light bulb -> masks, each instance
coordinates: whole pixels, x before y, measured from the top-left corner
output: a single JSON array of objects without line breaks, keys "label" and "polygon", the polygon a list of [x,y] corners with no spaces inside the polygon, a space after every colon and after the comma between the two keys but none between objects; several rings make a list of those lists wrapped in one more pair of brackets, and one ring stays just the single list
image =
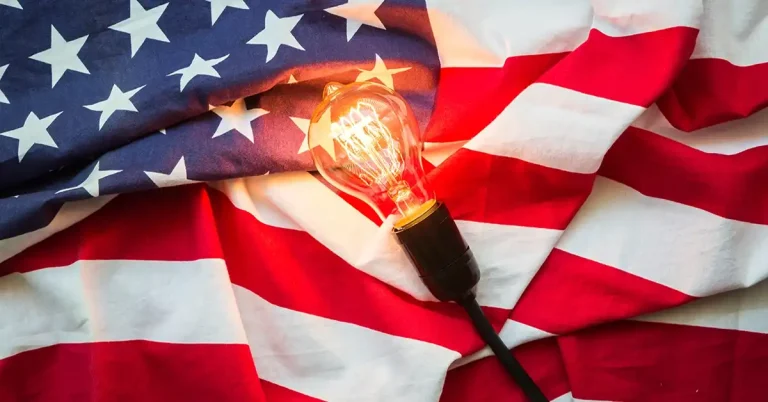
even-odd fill
[{"label": "light bulb", "polygon": [[484,315],[475,298],[475,287],[479,281],[480,273],[476,260],[444,203],[438,201],[426,181],[421,160],[421,144],[418,126],[408,104],[402,97],[386,86],[370,82],[347,84],[330,83],[323,89],[323,99],[312,114],[308,136],[308,145],[317,170],[331,185],[369,204],[383,220],[389,215],[396,215],[393,232],[427,288],[438,300],[459,302],[467,311],[478,331],[531,401],[548,401],[536,385],[510,353]]},{"label": "light bulb", "polygon": [[421,159],[421,143],[418,125],[406,100],[385,85],[369,82],[347,84],[330,83],[325,86],[322,101],[316,108],[310,121],[308,140],[313,160],[319,172],[331,185],[365,202],[375,210],[383,220],[394,214],[393,232],[430,291],[440,300],[460,300],[474,295],[474,287],[479,279],[479,271],[472,253],[460,233],[445,204],[437,200],[425,177]]},{"label": "light bulb", "polygon": [[319,172],[326,180],[339,189],[362,200],[372,207],[383,220],[389,215],[394,215],[397,219],[395,226],[403,226],[431,208],[435,203],[435,197],[426,180],[421,159],[421,144],[418,125],[407,102],[399,95],[384,85],[368,82],[348,84],[329,83],[324,89],[323,100],[316,108],[310,121],[308,144],[314,162]]}]

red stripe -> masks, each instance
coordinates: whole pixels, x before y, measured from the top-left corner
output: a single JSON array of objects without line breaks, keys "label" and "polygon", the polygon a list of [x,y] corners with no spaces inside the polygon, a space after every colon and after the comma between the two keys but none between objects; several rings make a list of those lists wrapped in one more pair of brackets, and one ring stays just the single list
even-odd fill
[{"label": "red stripe", "polygon": [[[490,401],[523,402],[527,401],[517,385],[510,378],[497,361],[495,357],[491,356],[458,368],[449,371],[446,378],[440,402],[473,402]],[[570,390],[569,384],[555,338],[548,338],[526,344],[514,349],[513,353],[518,360],[548,399],[552,400],[566,393]]]},{"label": "red stripe", "polygon": [[439,142],[447,142],[471,139],[491,122],[522,90],[535,81],[546,71],[564,57],[567,53],[524,56],[508,58],[502,68],[441,68],[439,85],[436,94],[434,110],[425,134],[426,141]]},{"label": "red stripe", "polygon": [[103,342],[79,344],[61,344],[21,353],[0,361],[0,400],[5,402],[52,401],[79,401],[102,402],[125,401],[159,402],[174,401],[216,401],[249,402],[264,401],[248,345],[184,344],[173,344],[144,341],[126,341],[122,342]]},{"label": "red stripe", "polygon": [[200,184],[165,190],[158,190],[120,195],[94,214],[69,228],[33,246],[16,256],[0,264],[0,275],[12,272],[25,272],[42,268],[70,265],[78,260],[112,259],[184,261],[221,256],[205,185]]},{"label": "red stripe", "polygon": [[670,288],[603,264],[571,254],[555,248],[544,263],[523,294],[511,314],[510,318],[551,333],[562,334],[589,326],[620,319],[628,318],[678,305],[692,300],[692,297]]},{"label": "red stripe", "polygon": [[306,395],[298,392],[264,380],[261,380],[261,387],[264,393],[267,402],[323,402],[322,400],[312,397]]},{"label": "red stripe", "polygon": [[458,219],[491,223],[538,227],[543,228],[564,229],[590,192],[594,178],[593,174],[581,174],[554,169],[512,158],[487,154],[466,149],[460,149],[432,172],[430,178],[439,198],[446,202],[454,217]]},{"label": "red stripe", "polygon": [[688,62],[668,92],[656,102],[661,110],[673,126],[685,131],[691,131],[723,122],[748,116],[768,105],[768,63],[745,66],[736,66],[726,60],[718,59],[696,59]]},{"label": "red stripe", "polygon": [[[422,302],[352,267],[305,232],[279,228],[263,224],[249,214],[234,207],[224,195],[211,190],[211,198],[216,215],[217,229],[232,282],[252,291],[271,303],[294,310],[339,321],[351,323],[393,335],[431,342],[465,354],[478,350],[482,345],[465,314],[458,305],[451,303]],[[509,312],[500,309],[486,309],[499,330]]]},{"label": "red stripe", "polygon": [[608,36],[597,30],[591,30],[587,41],[558,63],[543,75],[539,82],[548,83],[592,95],[621,102],[643,106],[648,106],[669,87],[687,61],[693,50],[698,30],[686,27],[677,27],[627,36],[616,37]]},{"label": "red stripe", "polygon": [[[588,196],[595,176],[591,174],[580,174],[542,166],[513,158],[488,154],[462,148],[437,167],[426,165],[429,184],[435,191],[438,198],[446,203],[455,219],[501,224],[560,229],[564,229]],[[318,180],[331,189],[349,204],[375,223],[380,224],[381,220],[369,206],[355,197],[340,192],[317,175]]]},{"label": "red stripe", "polygon": [[735,401],[742,402],[765,402],[768,398],[765,382],[768,371],[768,335],[747,332],[699,327],[641,322],[619,322],[561,337],[559,341],[566,368],[573,388],[573,394],[585,399],[635,401],[674,402],[686,401],[709,402]]},{"label": "red stripe", "polygon": [[677,142],[641,129],[630,127],[617,141],[607,154],[598,174],[627,185],[648,196],[665,199],[699,208],[727,218],[761,224],[768,224],[768,147],[757,147],[732,156],[706,153]]},{"label": "red stripe", "polygon": [[[246,287],[276,305],[340,321],[352,323],[391,334],[435,343],[465,354],[478,350],[482,345],[462,310],[455,304],[422,302],[352,267],[305,232],[273,227],[259,222],[249,214],[233,206],[227,197],[220,192],[195,185],[120,196],[97,213],[8,261],[3,268],[13,270],[26,270],[70,264],[78,259],[191,260],[214,257],[224,257],[233,283]],[[498,330],[506,319],[509,311],[489,308],[487,311]]]}]

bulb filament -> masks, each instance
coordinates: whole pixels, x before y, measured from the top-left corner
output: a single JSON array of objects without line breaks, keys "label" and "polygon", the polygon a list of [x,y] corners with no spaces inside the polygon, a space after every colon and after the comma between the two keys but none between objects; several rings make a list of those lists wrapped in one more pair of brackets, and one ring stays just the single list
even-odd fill
[{"label": "bulb filament", "polygon": [[403,156],[398,148],[399,144],[385,124],[381,121],[372,104],[360,100],[347,114],[331,125],[331,137],[338,142],[354,165],[355,169],[351,170],[368,186],[383,188],[401,211],[410,210],[418,206],[409,202],[412,197],[412,192],[410,186],[401,178],[404,167]]}]

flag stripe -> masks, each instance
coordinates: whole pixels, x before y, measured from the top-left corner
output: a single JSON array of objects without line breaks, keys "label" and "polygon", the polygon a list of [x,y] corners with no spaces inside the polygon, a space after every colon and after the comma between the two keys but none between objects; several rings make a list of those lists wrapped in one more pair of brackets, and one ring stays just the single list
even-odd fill
[{"label": "flag stripe", "polygon": [[484,306],[492,306],[508,310],[513,307],[561,235],[562,231],[507,225],[498,225],[460,220],[456,223],[475,257],[481,272],[481,277],[476,289],[478,303]]},{"label": "flag stripe", "polygon": [[[42,268],[66,266],[81,260],[121,260],[189,261],[206,258],[218,258],[222,256],[216,237],[215,225],[211,212],[204,215],[203,211],[211,211],[205,185],[197,184],[170,191],[156,191],[121,195],[91,216],[72,227],[63,234],[55,236],[30,248],[24,252],[0,265],[0,274],[12,272],[27,272]],[[163,235],[151,236],[151,241],[147,240],[147,230],[160,229]],[[196,230],[190,230],[190,222],[194,222]]]},{"label": "flag stripe", "polygon": [[636,320],[673,324],[714,328],[760,333],[768,335],[768,281],[763,281],[755,286],[702,299],[693,302],[676,308],[638,317]]},{"label": "flag stripe", "polygon": [[557,169],[578,173],[592,173],[596,172],[605,153],[615,140],[633,120],[644,111],[642,107],[590,95],[553,85],[537,83],[530,86],[511,102],[499,116],[464,146],[470,150],[517,158],[529,162]]},{"label": "flag stripe", "polygon": [[[211,192],[212,207],[216,212],[217,229],[232,283],[247,289],[275,306],[337,321],[349,323],[396,336],[411,338],[440,345],[463,354],[476,350],[483,345],[459,306],[451,303],[422,302],[354,268],[315,240],[305,232],[275,227],[262,223],[243,211],[233,208],[227,197],[234,198],[236,193],[219,194]],[[492,315],[500,328],[505,318],[505,311],[500,311]]]},{"label": "flag stripe", "polygon": [[440,68],[440,84],[437,89],[434,110],[424,135],[426,141],[442,142],[465,141],[470,139],[496,118],[518,94],[534,82],[545,72],[569,53],[551,53],[547,54],[520,56],[507,58],[501,67]]},{"label": "flag stripe", "polygon": [[143,339],[161,342],[186,343],[245,343],[245,338],[231,291],[225,264],[220,260],[202,260],[183,262],[112,260],[82,260],[65,267],[42,269],[22,274],[14,273],[0,278],[0,322],[9,323],[0,333],[0,359],[25,351],[62,343],[79,343]]},{"label": "flag stripe", "polygon": [[612,1],[567,1],[548,0],[537,2],[535,8],[525,1],[485,0],[468,10],[461,2],[446,0],[427,0],[429,17],[442,67],[478,67],[501,66],[507,58],[516,56],[566,52],[578,48],[587,38],[590,28],[594,28],[614,37],[635,35],[680,26],[697,26],[702,6],[695,1],[680,1],[673,4],[659,0],[640,2],[630,0]]},{"label": "flag stripe", "polygon": [[763,110],[752,115],[748,118],[735,120],[726,123],[704,128],[688,133],[673,127],[655,104],[631,125],[632,126],[655,133],[707,153],[733,155],[757,147],[768,145],[768,110]]},{"label": "flag stripe", "polygon": [[[507,320],[498,334],[507,347],[511,349],[518,346],[534,341],[545,338],[555,336],[555,335],[541,330],[514,320]],[[487,346],[472,354],[464,357],[455,361],[451,368],[456,368],[493,355],[493,352]]]},{"label": "flag stripe", "polygon": [[[684,27],[676,27],[667,29],[627,36],[614,37],[597,30],[591,30],[587,41],[546,72],[538,81],[559,86],[595,96],[620,102],[647,107],[668,88],[669,84],[675,79],[685,63],[698,33],[696,29]],[[553,113],[549,116],[562,116],[562,113]],[[612,22],[619,26],[621,20]]]},{"label": "flag stripe", "polygon": [[633,317],[637,315],[675,306],[694,299],[676,290],[642,278],[621,270],[555,248],[525,291],[510,315],[512,319],[554,334],[562,334],[593,325],[614,320]]},{"label": "flag stripe", "polygon": [[648,0],[641,2],[630,0],[593,0],[588,3],[592,7],[593,19],[593,27],[608,35],[616,37],[637,35],[642,33],[662,30],[674,27],[694,27],[698,25],[699,20],[702,9],[699,1],[693,0],[686,0],[670,3],[664,0]]},{"label": "flag stripe", "polygon": [[509,225],[515,225],[563,230],[586,198],[592,185],[593,176],[550,168],[515,158],[490,154],[469,149],[462,148],[434,170],[429,177],[431,183],[440,199],[445,202],[455,219]]},{"label": "flag stripe", "polygon": [[[685,131],[691,131],[735,119],[744,118],[768,105],[768,80],[764,80],[768,72],[768,63],[745,66],[737,66],[727,60],[715,59],[700,59],[689,61],[665,96],[661,97],[657,102],[664,113],[675,126]],[[768,56],[768,50],[762,52]]]},{"label": "flag stripe", "polygon": [[768,335],[747,332],[645,322],[623,321],[560,337],[558,341],[574,394],[591,399],[612,400],[650,400],[664,402],[696,400],[708,402],[733,401],[765,401],[765,373],[768,369]]},{"label": "flag stripe", "polygon": [[[466,8],[462,2],[447,0],[426,0],[428,13],[442,67],[497,67],[503,65],[507,58],[515,56],[564,52],[574,50],[586,37],[592,18],[590,5],[584,1],[561,2],[554,0],[547,0],[539,2],[536,7],[531,7],[523,0],[485,0],[470,9]],[[559,40],[551,40],[555,36]]]},{"label": "flag stripe", "polygon": [[750,17],[765,14],[764,4],[759,0],[744,0],[736,2],[728,0],[708,0],[702,3],[704,7],[699,24],[701,31],[691,58],[695,59],[710,58],[725,59],[738,66],[746,66],[768,62],[768,50],[764,45],[768,39],[768,31],[760,24],[760,20]]},{"label": "flag stripe", "polygon": [[615,267],[642,278],[673,288],[690,295],[700,297],[754,285],[765,277],[764,267],[768,265],[768,226],[727,219],[696,208],[662,199],[647,196],[625,185],[599,176],[592,192],[564,233],[557,246],[561,250],[607,265]]},{"label": "flag stripe", "polygon": [[[589,39],[572,52],[531,55],[519,55],[509,58],[497,68],[449,68],[443,67],[433,115],[425,137],[430,141],[451,141],[468,140],[492,123],[522,91],[535,82],[547,83],[597,97],[647,107],[671,84],[687,59],[684,54],[691,51],[698,30],[685,27],[677,27],[627,36],[609,36],[595,28],[589,32]],[[545,116],[535,115],[546,124],[553,116],[568,117],[569,113],[558,113],[559,96],[554,96]],[[637,116],[607,113],[605,118],[616,117],[617,123],[626,125]],[[515,127],[505,125],[527,116],[522,112],[516,116],[501,120],[497,127]],[[597,58],[604,61],[597,64],[591,62]],[[617,133],[625,127],[616,127]]]},{"label": "flag stripe", "polygon": [[[228,214],[232,222],[218,228],[221,238],[233,243],[242,245],[225,255],[234,279],[239,273],[249,273],[249,263],[242,252],[253,253],[252,259],[263,261],[266,269],[274,262],[275,280],[281,281],[308,275],[309,285],[303,295],[313,294],[311,289],[330,280],[328,285],[341,289],[350,288],[349,292],[335,292],[335,296],[346,299],[343,303],[351,306],[367,296],[354,292],[391,293],[392,299],[383,304],[399,305],[406,309],[422,309],[442,311],[449,315],[455,315],[455,309],[431,303],[419,303],[394,288],[388,287],[364,270],[357,274],[348,270],[352,266],[340,256],[360,251],[360,244],[369,250],[350,260],[365,261],[376,269],[380,261],[367,258],[402,258],[394,253],[401,252],[386,226],[378,227],[367,221],[375,230],[368,237],[360,229],[337,231],[336,246],[359,246],[336,255],[307,233],[301,231],[285,230],[270,226],[270,221],[256,221],[237,213],[226,214],[227,203],[222,203],[213,195],[215,210],[223,214],[216,218],[220,226]],[[559,237],[562,231],[457,220],[458,225],[470,247],[475,251],[482,275],[477,291],[478,300],[482,305],[507,310],[513,306],[526,285]],[[290,181],[304,197],[294,197],[288,192],[273,195],[302,203],[298,210],[307,214],[292,214],[295,218],[325,236],[330,235],[329,228],[338,229],[346,222],[360,221],[361,227],[365,220],[341,198],[316,182],[312,176],[291,176]],[[275,185],[284,190],[284,177],[275,176],[270,178],[253,178],[243,185],[230,185],[220,186],[230,200],[244,197],[237,193],[246,188]],[[403,259],[400,266],[390,266],[390,272],[381,272],[386,275],[400,274],[404,277],[392,283],[404,283],[407,278],[420,282],[411,263]],[[299,301],[284,298],[293,294],[287,291],[282,294],[259,280],[248,282],[271,293],[274,298],[268,300],[282,306]],[[264,257],[274,252],[274,244],[302,245],[302,254],[293,253],[290,249],[278,254],[286,258]],[[325,208],[337,211],[332,224],[320,226],[318,219],[328,219],[319,213],[315,213],[311,208]],[[465,340],[456,344],[451,340],[430,335],[429,341],[444,345],[466,345]],[[251,201],[256,209],[262,209],[261,203],[277,205],[273,200],[255,198]],[[365,308],[359,305],[361,314],[356,319],[369,321],[377,318],[364,316],[361,311],[380,309],[373,305]],[[256,238],[263,238],[269,249],[260,250],[250,243]],[[314,303],[308,298],[301,310],[310,312]],[[287,265],[296,266],[297,272],[287,276]],[[244,230],[253,231],[246,235],[229,237]],[[275,210],[269,216],[283,222]],[[500,327],[504,319],[503,312],[498,310]],[[348,242],[342,243],[342,233],[348,233]],[[392,323],[376,323],[381,330]],[[454,346],[455,350],[466,351],[466,346]],[[317,272],[305,266],[317,266]],[[331,275],[329,269],[337,269],[336,274]],[[396,329],[410,333],[407,327]],[[298,286],[292,282],[285,282],[292,287]],[[262,292],[249,288],[264,297]],[[306,185],[298,185],[303,179]],[[371,288],[360,287],[364,283]],[[407,315],[420,314],[415,311]]]},{"label": "flag stripe", "polygon": [[84,219],[101,208],[114,198],[114,195],[95,198],[65,203],[50,222],[45,226],[39,229],[18,235],[14,237],[4,239],[0,239],[0,264],[22,251],[40,242],[54,234]]},{"label": "flag stripe", "polygon": [[300,228],[328,249],[352,266],[420,300],[435,300],[424,285],[387,227],[376,225],[310,174],[305,172],[295,172],[261,177],[247,178],[246,188],[260,186],[263,197],[257,201],[268,203],[276,207],[278,211],[291,218]]},{"label": "flag stripe", "polygon": [[[499,400],[517,402],[523,402],[527,400],[514,382],[510,380],[509,376],[494,357],[489,357],[448,372],[440,402],[473,402]],[[529,343],[516,348],[512,352],[548,398],[553,399],[567,393],[570,389],[567,376],[554,337]]]},{"label": "flag stripe", "polygon": [[176,400],[192,401],[257,402],[266,401],[259,386],[258,377],[247,345],[162,343],[143,340],[94,342],[75,344],[60,344],[25,352],[0,361],[0,400],[8,402],[39,400],[55,402],[78,401],[109,401],[122,400],[156,402]]},{"label": "flag stripe", "polygon": [[[352,266],[420,300],[435,300],[418,277],[416,272],[391,234],[391,222],[387,225],[377,226],[319,181],[307,173],[292,173],[254,179],[264,186],[265,202],[280,206],[298,225],[315,239]],[[527,277],[543,259],[549,246],[556,241],[561,231],[549,229],[488,224],[484,228],[470,223],[462,223],[466,242],[473,247],[482,247],[482,255],[501,256],[513,255],[531,264],[510,263],[508,258],[485,261],[478,256],[481,272],[488,272],[488,277],[496,277],[499,281],[488,281],[486,286],[478,289],[478,297],[482,305],[509,309],[518,296],[518,291],[504,292],[498,283],[510,284],[500,279],[511,280],[521,274]],[[540,245],[532,246],[532,239],[543,241]],[[506,239],[498,242],[488,242],[489,238]],[[334,210],[334,215],[326,212]]]},{"label": "flag stripe", "polygon": [[370,399],[436,401],[441,392],[445,374],[450,363],[459,357],[458,353],[442,347],[421,341],[384,334],[361,326],[323,318],[273,305],[249,290],[235,285],[234,290],[252,354],[261,378],[271,382],[307,395],[324,400],[353,401]]},{"label": "flag stripe", "polygon": [[641,129],[630,127],[617,141],[607,154],[599,171],[600,175],[628,186],[647,196],[668,200],[698,208],[729,219],[768,225],[768,151],[768,147],[755,148],[735,155],[725,155],[709,154]]},{"label": "flag stripe", "polygon": [[[262,212],[259,217],[271,223],[286,221],[279,211],[265,212],[270,204],[258,198],[248,198],[258,190],[259,178],[249,185],[239,179],[220,185],[228,195],[198,185],[173,188],[148,196],[144,194],[121,195],[111,204],[86,220],[32,248],[6,263],[9,269],[26,269],[31,276],[61,274],[63,268],[46,268],[69,263],[73,282],[72,297],[86,285],[77,286],[76,273],[81,272],[80,266],[92,267],[97,266],[141,267],[143,258],[188,259],[193,266],[199,258],[223,257],[226,262],[227,280],[250,289],[274,304],[328,318],[352,323],[395,335],[418,339],[444,346],[465,355],[483,346],[459,307],[448,303],[424,303],[352,267],[305,232],[265,224],[254,218],[253,209]],[[506,319],[507,310],[486,309],[498,329]],[[508,301],[513,293],[498,291],[499,286],[490,286],[484,292]],[[147,230],[162,234],[159,240],[151,244],[138,241]],[[488,270],[499,277],[499,283],[509,283],[494,264]],[[159,269],[165,263],[148,260],[146,269]],[[417,327],[399,317],[409,317],[425,325]],[[48,250],[68,250],[67,253],[49,253]],[[211,237],[201,237],[195,233],[209,233]],[[8,281],[18,281],[15,276],[8,276]],[[239,209],[248,204],[252,210]],[[95,257],[110,261],[94,261]],[[517,275],[512,270],[507,276]]]}]

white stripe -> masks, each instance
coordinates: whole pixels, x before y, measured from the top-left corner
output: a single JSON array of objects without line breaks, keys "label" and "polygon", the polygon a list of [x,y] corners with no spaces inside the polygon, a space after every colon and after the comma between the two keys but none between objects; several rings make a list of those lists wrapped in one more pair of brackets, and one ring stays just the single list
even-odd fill
[{"label": "white stripe", "polygon": [[[529,342],[553,336],[552,334],[534,327],[512,320],[507,320],[499,333],[499,337],[503,340],[506,346],[510,349]],[[486,357],[494,355],[488,346],[472,354],[459,359],[452,364],[451,369],[459,367]]]},{"label": "white stripe", "polygon": [[594,96],[552,85],[536,83],[530,86],[516,98],[486,127],[465,145],[466,148],[491,154],[512,157],[545,166],[580,173],[593,173],[597,171],[605,153],[627,126],[643,112],[645,108]]},{"label": "white stripe", "polygon": [[768,109],[761,110],[748,117],[731,121],[691,132],[684,132],[675,128],[671,124],[654,104],[635,121],[632,126],[658,134],[707,153],[722,154],[730,155],[739,153],[752,148],[768,145]]},{"label": "white stripe", "polygon": [[735,65],[744,66],[768,62],[768,21],[766,17],[768,13],[768,4],[762,0],[705,0],[701,26],[692,58],[716,58],[725,59]]},{"label": "white stripe", "polygon": [[0,240],[0,262],[4,261],[19,253],[29,247],[49,237],[54,234],[71,226],[97,211],[105,205],[116,196],[110,195],[65,203],[60,209],[52,221],[45,227],[10,238]]},{"label": "white stripe", "polygon": [[442,143],[436,142],[430,142],[424,143],[424,150],[422,154],[423,158],[425,159],[434,166],[438,166],[443,163],[446,159],[452,155],[468,141],[456,141],[454,142],[446,142]]},{"label": "white stripe", "polygon": [[678,26],[697,26],[702,9],[701,2],[697,0],[678,0],[671,2],[667,0],[591,0],[539,0],[534,2],[523,0],[475,0],[469,8],[465,0],[427,0],[428,13],[442,67],[501,67],[508,57],[565,52],[572,51],[585,41],[592,27],[610,36],[626,36]]},{"label": "white stripe", "polygon": [[679,26],[697,27],[701,16],[702,8],[701,0],[677,0],[673,1],[665,0],[591,0],[594,14],[593,28],[594,28],[609,36],[627,36]]},{"label": "white stripe", "polygon": [[571,222],[558,243],[558,248],[573,254],[605,264],[694,296],[704,296],[753,285],[768,276],[768,226],[727,219],[696,208],[666,200],[646,196],[625,185],[598,176],[590,196]]},{"label": "white stripe", "polygon": [[247,289],[234,285],[234,291],[256,367],[260,378],[310,396],[329,401],[438,401],[448,366],[460,356],[457,352],[426,342],[390,335],[352,324],[315,316],[273,305]]},{"label": "white stripe", "polygon": [[534,2],[523,0],[475,0],[470,7],[463,0],[427,0],[428,13],[442,67],[477,67],[482,66],[495,67],[502,66],[508,57],[526,55],[564,52],[573,50],[586,39],[592,20],[590,4],[583,0],[541,0]]},{"label": "white stripe", "polygon": [[768,281],[764,281],[752,287],[706,298],[675,308],[640,317],[636,320],[644,321],[734,330],[768,334]]},{"label": "white stripe", "polygon": [[[265,203],[270,205],[352,266],[421,300],[435,300],[423,284],[416,271],[391,233],[391,222],[378,226],[309,174],[304,172],[275,175],[271,180],[256,179],[260,188],[261,197],[248,202],[254,204]],[[457,221],[458,225],[467,242],[473,250],[481,270],[481,281],[478,287],[478,300],[481,305],[509,308],[514,305],[535,273],[541,265],[562,232],[558,230],[482,223],[465,221]],[[228,192],[229,197],[240,197],[234,192]],[[257,184],[247,184],[241,188],[251,188]]]},{"label": "white stripe", "polygon": [[246,179],[243,178],[207,183],[212,187],[224,193],[228,197],[235,207],[249,213],[260,222],[272,226],[289,229],[300,230],[300,227],[288,216],[266,198],[264,194],[264,189],[271,185],[272,181],[283,181],[278,174],[272,174],[250,177]]},{"label": "white stripe", "polygon": [[481,305],[505,308],[511,308],[515,305],[535,274],[543,263],[562,234],[562,230],[495,224],[467,221],[456,221],[458,226],[467,243],[471,248],[480,268],[481,278],[477,286],[477,300]]},{"label": "white stripe", "polygon": [[62,343],[79,343],[133,340],[139,339],[173,343],[245,343],[245,337],[224,262],[220,260],[202,260],[187,262],[170,262],[117,260],[113,261],[85,260],[65,267],[47,268],[22,274],[16,273],[0,277],[0,359],[25,351]]},{"label": "white stripe", "polygon": [[435,300],[418,277],[416,272],[391,234],[390,227],[385,226],[379,227],[307,172],[293,172],[273,176],[273,180],[260,181],[264,197],[253,202],[269,203],[317,240],[351,265],[421,300]]}]

